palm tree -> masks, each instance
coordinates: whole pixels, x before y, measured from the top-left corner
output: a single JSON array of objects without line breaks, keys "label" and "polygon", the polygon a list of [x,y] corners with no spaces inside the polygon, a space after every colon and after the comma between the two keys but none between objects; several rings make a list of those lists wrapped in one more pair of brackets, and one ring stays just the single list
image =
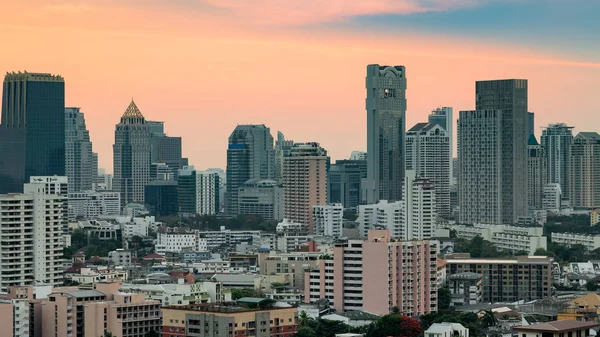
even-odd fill
[{"label": "palm tree", "polygon": [[307,325],[312,319],[313,318],[309,316],[306,311],[302,310],[299,315],[299,328],[307,326]]},{"label": "palm tree", "polygon": [[497,319],[492,310],[485,310],[483,316],[481,317],[483,324],[487,327],[495,326],[497,323]]}]

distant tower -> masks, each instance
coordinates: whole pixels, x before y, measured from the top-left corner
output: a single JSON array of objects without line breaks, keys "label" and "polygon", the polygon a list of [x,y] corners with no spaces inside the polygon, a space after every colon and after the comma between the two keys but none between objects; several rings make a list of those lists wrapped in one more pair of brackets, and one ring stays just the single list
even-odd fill
[{"label": "distant tower", "polygon": [[531,209],[541,210],[543,205],[543,194],[544,188],[547,183],[547,158],[545,148],[540,145],[533,134],[530,134],[529,137],[527,155],[528,153],[528,170],[527,175],[528,183],[528,203]]},{"label": "distant tower", "polygon": [[437,124],[444,128],[449,139],[449,159],[450,177],[453,177],[453,166],[452,162],[454,146],[454,136],[453,127],[454,123],[453,118],[453,107],[442,107],[436,109],[432,111],[428,118],[428,122],[432,124]]},{"label": "distant tower", "polygon": [[580,132],[575,138],[571,147],[570,168],[570,185],[571,206],[578,208],[595,209],[600,208],[600,135],[595,132]]},{"label": "distant tower", "polygon": [[3,84],[2,103],[2,117],[0,127],[0,193],[19,193],[23,191],[23,184],[29,181],[30,176],[65,176],[65,85],[63,77],[42,73],[6,73]]},{"label": "distant tower", "polygon": [[556,183],[560,184],[563,199],[570,199],[569,194],[570,190],[569,186],[570,166],[569,162],[571,158],[571,147],[573,140],[572,127],[562,123],[549,125],[543,130],[540,143],[545,148],[548,160],[547,168],[548,170],[547,178],[549,183]]},{"label": "distant tower", "polygon": [[97,154],[92,151],[92,144],[90,140],[89,132],[87,129],[84,115],[78,107],[69,107],[65,109],[65,128],[66,133],[65,137],[66,143],[65,147],[66,153],[65,159],[66,165],[66,174],[68,178],[68,184],[69,192],[89,191],[93,189],[93,185],[97,177],[98,172],[97,161]]},{"label": "distant tower", "polygon": [[369,204],[376,203],[380,200],[400,200],[402,196],[402,184],[405,168],[404,160],[405,154],[405,145],[404,141],[406,125],[405,117],[406,111],[406,72],[404,66],[382,66],[375,64],[367,66],[366,88],[367,92],[366,104],[367,116],[367,177],[362,185],[363,195]]},{"label": "distant tower", "polygon": [[277,183],[281,183],[282,178],[283,164],[283,158],[288,155],[293,145],[293,140],[286,140],[282,132],[277,132],[277,140],[275,144],[275,154],[274,179]]},{"label": "distant tower", "polygon": [[144,204],[144,187],[150,180],[150,131],[145,119],[136,105],[132,100],[130,104],[122,116],[119,124],[116,125],[115,138],[115,142],[113,146],[114,160],[114,167],[113,190],[121,193],[121,202],[123,206],[129,203]]},{"label": "distant tower", "polygon": [[535,133],[535,116],[534,112],[528,112],[528,134],[530,135],[534,135]]}]

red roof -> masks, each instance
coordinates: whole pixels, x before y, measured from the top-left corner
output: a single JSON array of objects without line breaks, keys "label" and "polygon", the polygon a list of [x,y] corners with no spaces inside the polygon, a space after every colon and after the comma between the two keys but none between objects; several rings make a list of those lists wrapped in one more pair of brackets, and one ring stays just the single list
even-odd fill
[{"label": "red roof", "polygon": [[102,262],[105,261],[101,258],[97,256],[94,256],[87,260],[88,263],[91,263]]},{"label": "red roof", "polygon": [[85,255],[83,253],[79,252],[76,253],[71,256],[74,257],[85,257]]}]

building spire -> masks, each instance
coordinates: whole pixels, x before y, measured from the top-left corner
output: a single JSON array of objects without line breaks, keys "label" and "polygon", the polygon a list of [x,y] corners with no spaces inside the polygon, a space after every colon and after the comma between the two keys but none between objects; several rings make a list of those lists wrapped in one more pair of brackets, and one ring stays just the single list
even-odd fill
[{"label": "building spire", "polygon": [[140,111],[133,100],[132,96],[132,100],[128,107],[122,116],[122,118],[144,118]]}]

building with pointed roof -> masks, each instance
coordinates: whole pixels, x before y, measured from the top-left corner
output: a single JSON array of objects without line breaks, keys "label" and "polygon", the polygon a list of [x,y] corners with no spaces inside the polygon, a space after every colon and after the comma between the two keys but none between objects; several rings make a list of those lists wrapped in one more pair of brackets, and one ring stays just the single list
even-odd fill
[{"label": "building with pointed roof", "polygon": [[114,162],[114,169],[113,190],[121,193],[121,204],[122,206],[132,203],[144,204],[144,187],[150,180],[150,131],[148,126],[144,117],[133,100],[132,100],[116,126],[115,135],[115,142],[113,146]]}]

